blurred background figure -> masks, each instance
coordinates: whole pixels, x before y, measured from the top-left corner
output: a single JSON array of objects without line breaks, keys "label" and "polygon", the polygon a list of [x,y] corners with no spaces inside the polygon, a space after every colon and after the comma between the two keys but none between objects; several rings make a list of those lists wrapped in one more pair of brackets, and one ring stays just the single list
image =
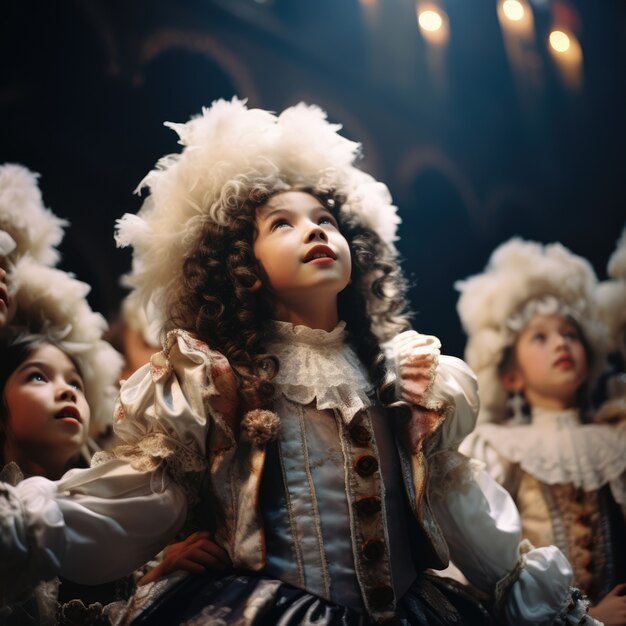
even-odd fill
[{"label": "blurred background figure", "polygon": [[588,262],[557,243],[546,245],[514,238],[495,249],[484,272],[459,282],[458,312],[468,336],[465,358],[478,377],[481,400],[480,423],[461,445],[460,451],[483,462],[492,476],[511,493],[521,514],[524,538],[534,546],[557,545],[566,555],[574,570],[574,584],[592,599],[591,616],[609,626],[626,625],[626,567],[624,545],[626,534],[626,431],[605,423],[595,423],[590,394],[605,368],[608,346],[606,329],[600,321],[594,295],[598,280]]},{"label": "blurred background figure", "polygon": [[145,310],[132,292],[123,299],[117,316],[112,323],[109,331],[106,336],[107,340],[121,353],[124,359],[124,364],[121,374],[121,380],[126,380],[139,368],[149,362],[152,355],[161,350],[159,335],[160,328],[157,322],[150,322]]}]

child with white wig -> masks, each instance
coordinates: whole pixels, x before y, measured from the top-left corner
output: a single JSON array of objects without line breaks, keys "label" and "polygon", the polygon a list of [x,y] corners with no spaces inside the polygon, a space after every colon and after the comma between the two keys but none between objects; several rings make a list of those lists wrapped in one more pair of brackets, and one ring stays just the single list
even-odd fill
[{"label": "child with white wig", "polygon": [[277,115],[233,101],[218,101],[187,123],[173,125],[184,149],[163,158],[143,182],[151,192],[138,215],[126,215],[119,224],[118,241],[135,247],[130,283],[164,333],[163,349],[123,384],[115,414],[118,445],[88,469],[51,481],[36,477],[0,491],[0,581],[10,590],[10,562],[40,580],[60,572],[71,578],[106,580],[133,571],[182,531],[205,531],[233,564],[226,570],[163,577],[145,586],[115,620],[140,624],[178,624],[363,626],[378,623],[435,625],[491,623],[490,616],[469,590],[427,571],[446,567],[451,556],[469,580],[484,593],[498,619],[510,624],[595,624],[580,591],[571,587],[572,568],[557,547],[520,548],[520,521],[510,495],[457,451],[458,444],[474,427],[478,406],[475,376],[461,360],[440,355],[438,339],[411,331],[406,310],[406,287],[394,243],[399,219],[386,187],[355,167],[361,146],[343,137],[318,107],[299,104]]},{"label": "child with white wig", "polygon": [[512,494],[521,514],[524,537],[534,546],[558,545],[569,558],[574,570],[574,581],[595,603],[589,613],[606,624],[626,624],[626,584],[623,554],[626,507],[626,432],[606,424],[587,423],[591,414],[589,396],[606,363],[607,330],[600,320],[593,293],[598,282],[589,263],[557,243],[546,245],[515,238],[496,248],[483,273],[459,282],[458,312],[468,337],[465,356],[477,375],[482,405],[478,428],[460,445],[460,451],[485,463],[488,472]]},{"label": "child with white wig", "polygon": [[[108,325],[102,316],[91,309],[86,298],[90,287],[54,266],[60,257],[57,247],[61,240],[66,223],[44,207],[36,175],[19,164],[0,165],[0,253],[2,306],[0,310],[0,476],[2,481],[17,488],[29,475],[56,480],[70,469],[89,467],[92,455],[98,448],[94,440],[110,427],[122,358],[102,336]],[[19,593],[11,597],[5,595],[4,585],[0,590],[0,620],[6,625],[57,624],[57,612],[64,609],[56,602],[72,599],[75,613],[81,604],[76,595],[113,599],[111,589],[79,588],[55,577],[36,585],[28,584],[27,573],[9,563],[3,563]]]}]

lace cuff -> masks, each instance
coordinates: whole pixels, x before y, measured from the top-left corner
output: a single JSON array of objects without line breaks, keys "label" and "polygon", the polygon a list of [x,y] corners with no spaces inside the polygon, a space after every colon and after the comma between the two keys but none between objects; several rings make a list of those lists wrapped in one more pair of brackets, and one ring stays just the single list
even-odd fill
[{"label": "lace cuff", "polygon": [[442,403],[433,398],[430,393],[436,376],[441,344],[439,340],[433,336],[420,334],[413,330],[409,330],[399,334],[386,345],[385,350],[395,365],[396,371],[397,390],[399,398],[411,404],[418,405],[434,410],[442,409]]},{"label": "lace cuff", "polygon": [[186,446],[179,440],[160,433],[153,433],[146,436],[135,444],[121,444],[109,451],[96,453],[92,460],[92,466],[100,465],[113,459],[125,460],[134,469],[141,472],[154,471],[163,463],[166,467],[169,475],[184,491],[188,501],[190,509],[199,499],[197,484],[199,472],[207,470],[207,460],[193,448]]}]

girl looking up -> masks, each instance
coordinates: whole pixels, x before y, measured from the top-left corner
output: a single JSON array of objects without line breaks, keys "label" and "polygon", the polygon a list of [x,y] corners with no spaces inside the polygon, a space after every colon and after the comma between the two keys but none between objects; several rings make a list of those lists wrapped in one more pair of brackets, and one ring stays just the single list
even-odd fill
[{"label": "girl looking up", "polygon": [[25,475],[40,475],[56,480],[78,462],[81,451],[86,441],[90,423],[90,410],[85,397],[84,382],[77,365],[64,350],[46,337],[21,333],[15,330],[4,330],[0,336],[0,385],[2,389],[2,402],[0,406],[0,434],[2,465],[11,462],[16,463]]}]

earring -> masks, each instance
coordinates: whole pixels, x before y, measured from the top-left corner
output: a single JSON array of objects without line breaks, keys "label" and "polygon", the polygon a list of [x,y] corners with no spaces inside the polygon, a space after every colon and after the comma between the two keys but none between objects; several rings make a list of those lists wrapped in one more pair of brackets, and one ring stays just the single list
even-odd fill
[{"label": "earring", "polygon": [[526,402],[522,393],[518,392],[511,392],[509,395],[506,403],[510,420],[514,423],[519,424],[527,422],[525,408],[526,410]]}]

